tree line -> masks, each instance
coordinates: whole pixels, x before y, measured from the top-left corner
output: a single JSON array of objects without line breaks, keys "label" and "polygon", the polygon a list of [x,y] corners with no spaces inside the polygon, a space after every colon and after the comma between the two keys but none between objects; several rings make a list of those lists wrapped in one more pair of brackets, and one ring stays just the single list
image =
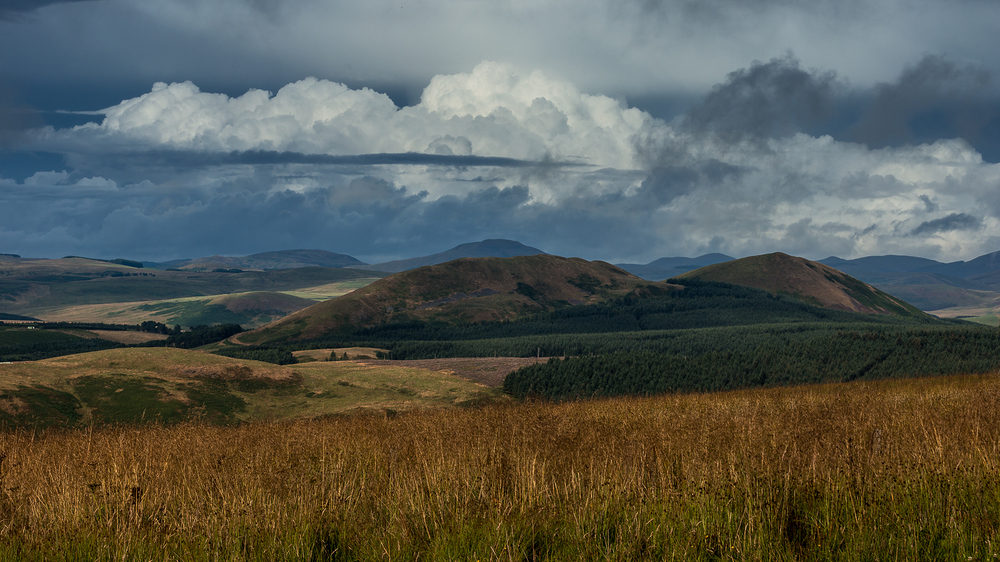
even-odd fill
[{"label": "tree line", "polygon": [[537,396],[556,400],[598,396],[645,395],[672,392],[705,392],[753,387],[853,381],[935,375],[988,373],[1000,370],[1000,330],[970,326],[933,329],[843,330],[832,333],[821,333],[802,341],[775,337],[759,346],[726,346],[696,354],[651,351],[647,349],[624,349],[601,355],[549,359],[548,363],[529,366],[508,375],[504,382],[504,391],[516,397]]}]

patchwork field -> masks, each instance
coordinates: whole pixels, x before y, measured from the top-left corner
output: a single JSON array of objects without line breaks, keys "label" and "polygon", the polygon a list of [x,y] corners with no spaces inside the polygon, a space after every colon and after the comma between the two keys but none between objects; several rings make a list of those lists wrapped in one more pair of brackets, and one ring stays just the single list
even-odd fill
[{"label": "patchwork field", "polygon": [[262,271],[221,270],[217,271],[190,271],[149,269],[84,258],[44,259],[25,259],[6,257],[0,260],[0,313],[33,317],[51,321],[135,323],[149,320],[186,326],[219,323],[236,323],[259,326],[319,301],[342,295],[370,283],[379,277],[380,273],[333,267],[307,267]]},{"label": "patchwork field", "polygon": [[144,301],[65,305],[21,309],[21,313],[50,322],[98,322],[136,324],[146,321],[154,321],[173,326],[177,324],[187,327],[201,324],[234,323],[248,328],[255,328],[321,301],[341,296],[370,283],[375,279],[359,279],[350,281],[331,283],[289,291],[259,292],[249,292]]}]

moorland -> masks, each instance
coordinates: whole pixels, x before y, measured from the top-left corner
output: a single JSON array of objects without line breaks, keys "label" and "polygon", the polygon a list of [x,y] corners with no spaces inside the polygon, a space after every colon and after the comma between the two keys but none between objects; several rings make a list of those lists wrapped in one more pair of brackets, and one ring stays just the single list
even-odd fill
[{"label": "moorland", "polygon": [[[359,268],[349,256],[298,251],[237,259],[213,257],[158,268],[133,261],[3,259],[0,363],[0,559],[235,560],[538,560],[591,559],[762,560],[985,559],[995,556],[1000,523],[998,383],[1000,332],[983,317],[977,323],[934,315],[827,264],[781,254],[715,261],[660,280],[643,279],[611,264],[540,254],[501,257],[440,255],[425,265],[390,274]],[[532,252],[491,240],[487,246],[464,246],[469,253]],[[318,260],[340,260],[345,266],[313,265]]]},{"label": "moorland", "polygon": [[851,383],[702,394],[485,406],[472,409],[422,410],[392,417],[372,414],[226,426],[191,423],[174,425],[106,426],[85,431],[2,431],[0,560],[594,560],[989,560],[995,558],[1000,531],[1000,389],[994,375]]}]

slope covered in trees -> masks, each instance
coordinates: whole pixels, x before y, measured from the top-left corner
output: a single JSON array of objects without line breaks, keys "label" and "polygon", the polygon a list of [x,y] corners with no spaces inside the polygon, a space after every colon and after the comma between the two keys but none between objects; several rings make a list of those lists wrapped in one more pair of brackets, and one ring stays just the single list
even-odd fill
[{"label": "slope covered in trees", "polygon": [[717,391],[763,386],[779,386],[937,375],[989,373],[1000,369],[1000,357],[996,352],[1000,344],[1000,331],[988,328],[958,327],[913,329],[895,326],[882,329],[854,330],[842,326],[833,331],[817,331],[802,339],[776,337],[755,338],[759,345],[721,347],[688,354],[666,348],[655,352],[635,347],[603,355],[550,359],[547,363],[526,367],[509,375],[504,382],[504,391],[516,397],[538,396],[553,399],[567,399],[598,396],[647,395],[672,392]]}]

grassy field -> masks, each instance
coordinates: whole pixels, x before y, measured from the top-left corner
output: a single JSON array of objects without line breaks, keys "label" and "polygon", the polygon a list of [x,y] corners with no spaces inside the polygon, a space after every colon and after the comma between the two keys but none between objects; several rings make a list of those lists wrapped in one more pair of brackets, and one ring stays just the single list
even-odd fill
[{"label": "grassy field", "polygon": [[215,427],[200,424],[0,433],[0,560],[993,560],[1000,547],[1000,378],[992,375],[830,385],[715,394],[425,411],[393,416],[358,415],[306,421]]},{"label": "grassy field", "polygon": [[[143,269],[81,258],[69,258],[56,260],[0,259],[0,312],[34,316],[26,311],[36,312],[48,321],[103,321],[132,323],[150,319],[166,323],[179,313],[190,315],[196,311],[180,308],[161,315],[143,316],[139,304],[161,301],[184,303],[199,302],[204,307],[216,304],[220,295],[259,292],[301,293],[304,299],[323,300],[368,284],[378,277],[377,273],[338,268],[309,267],[267,271],[247,271],[236,273]],[[117,304],[109,308],[95,305]],[[182,300],[189,297],[198,297],[192,301]]]},{"label": "grassy field", "polygon": [[99,322],[136,324],[146,321],[155,321],[170,325],[194,326],[199,324],[236,323],[248,328],[258,327],[284,316],[292,310],[285,302],[282,307],[269,304],[268,296],[278,294],[306,300],[299,307],[344,295],[375,280],[371,278],[330,283],[288,291],[278,291],[270,293],[236,293],[217,295],[197,296],[158,300],[140,300],[132,302],[115,302],[95,304],[72,304],[31,308],[24,308],[36,317],[51,322]]},{"label": "grassy field", "polygon": [[361,364],[350,361],[318,362],[287,366],[229,358],[196,351],[168,348],[115,349],[30,362],[0,364],[0,422],[11,426],[70,427],[112,423],[178,423],[194,419],[223,424],[233,424],[251,420],[275,420],[317,417],[353,411],[396,412],[422,408],[446,408],[503,399],[498,391],[444,372],[424,368]]}]

